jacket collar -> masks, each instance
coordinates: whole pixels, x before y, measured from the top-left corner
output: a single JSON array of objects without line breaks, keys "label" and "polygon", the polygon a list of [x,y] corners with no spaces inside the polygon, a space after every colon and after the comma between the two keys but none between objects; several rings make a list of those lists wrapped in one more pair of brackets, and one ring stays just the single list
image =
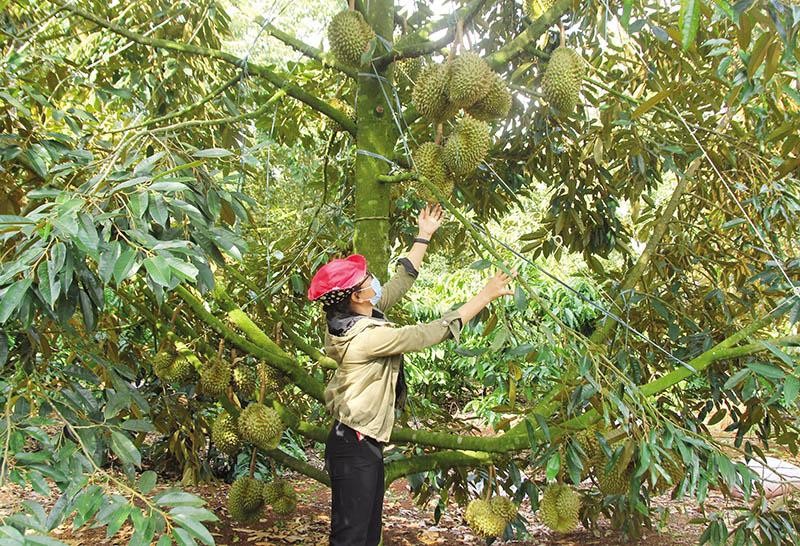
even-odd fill
[{"label": "jacket collar", "polygon": [[[336,312],[327,321],[329,334],[336,336],[342,336],[360,320],[368,317],[364,315],[352,313],[340,313]],[[371,318],[385,321],[387,320],[384,313],[378,309],[373,307]]]}]

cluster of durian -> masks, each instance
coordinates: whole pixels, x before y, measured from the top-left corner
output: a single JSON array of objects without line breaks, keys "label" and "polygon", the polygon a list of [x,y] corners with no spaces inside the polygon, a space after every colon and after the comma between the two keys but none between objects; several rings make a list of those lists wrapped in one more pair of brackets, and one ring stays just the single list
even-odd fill
[{"label": "cluster of durian", "polygon": [[549,528],[559,533],[567,533],[572,531],[578,526],[581,501],[580,495],[569,485],[554,482],[546,487],[539,502],[539,519]]},{"label": "cluster of durian", "polygon": [[542,79],[542,90],[545,98],[549,104],[561,114],[568,114],[574,111],[580,100],[579,94],[585,73],[585,63],[579,54],[569,47],[561,46],[554,50],[546,67]]},{"label": "cluster of durian", "polygon": [[196,372],[194,367],[186,357],[176,354],[173,350],[167,349],[162,349],[153,357],[152,364],[154,373],[161,381],[172,383],[181,383],[190,381]]},{"label": "cluster of durian", "polygon": [[553,6],[556,0],[523,0],[523,10],[526,16],[534,20],[540,17]]},{"label": "cluster of durian", "polygon": [[235,418],[226,412],[219,414],[212,423],[211,432],[211,439],[220,451],[232,455],[240,450],[244,442],[248,442],[263,450],[275,449],[279,444],[285,428],[278,412],[260,403],[251,403]]},{"label": "cluster of durian", "polygon": [[243,476],[234,481],[228,493],[227,506],[229,514],[232,518],[241,522],[251,522],[257,519],[266,505],[270,505],[275,513],[282,515],[291,514],[296,509],[297,501],[297,494],[288,482],[284,480],[275,480],[271,482],[265,483],[248,476]]},{"label": "cluster of durian", "polygon": [[[394,64],[394,83],[404,103],[408,94],[413,88],[423,68],[423,62],[421,57],[412,57],[397,60]],[[394,48],[400,50],[424,40],[416,34],[408,34],[395,39]]]},{"label": "cluster of durian", "polygon": [[[488,152],[491,142],[490,130],[488,124],[465,113],[446,141],[444,146],[431,142],[424,143],[413,152],[412,157],[417,172],[435,185],[445,199],[449,196],[454,186],[454,177],[467,175],[477,168]],[[417,184],[416,188],[417,196],[426,201],[436,202],[440,199],[424,184]]]},{"label": "cluster of durian", "polygon": [[363,66],[362,57],[370,49],[370,43],[375,37],[375,33],[363,17],[361,13],[353,10],[345,10],[335,15],[328,26],[327,32],[332,52],[338,61],[346,66],[357,67]]},{"label": "cluster of durian", "polygon": [[264,484],[263,493],[263,497],[266,504],[270,505],[275,513],[282,515],[287,515],[292,513],[296,509],[297,501],[297,495],[294,489],[288,481],[278,479]]},{"label": "cluster of durian", "polygon": [[441,123],[453,117],[462,109],[476,119],[487,121],[502,118],[507,115],[511,105],[511,96],[504,82],[477,53],[467,52],[455,57],[452,61],[427,67],[420,74],[414,86],[412,97],[413,105],[423,117],[435,123]]},{"label": "cluster of durian", "polygon": [[518,506],[511,499],[501,496],[494,496],[490,500],[474,499],[468,505],[465,514],[465,518],[471,530],[478,536],[484,538],[502,536],[508,523],[516,518],[518,511]]}]

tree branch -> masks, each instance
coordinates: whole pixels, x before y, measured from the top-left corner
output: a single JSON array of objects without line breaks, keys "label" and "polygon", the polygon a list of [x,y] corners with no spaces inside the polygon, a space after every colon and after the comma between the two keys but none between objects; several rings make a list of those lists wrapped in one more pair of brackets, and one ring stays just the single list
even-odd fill
[{"label": "tree branch", "polygon": [[497,51],[487,57],[486,60],[493,69],[497,70],[503,67],[522,53],[525,49],[542,35],[550,26],[559,21],[564,12],[568,10],[572,4],[572,0],[557,0],[550,9],[545,12],[542,16],[533,21],[524,31]]},{"label": "tree branch", "polygon": [[447,34],[437,40],[414,43],[399,49],[395,49],[388,55],[379,57],[373,61],[379,69],[393,62],[401,59],[417,57],[429,54],[439,50],[452,42],[456,34],[457,21],[470,22],[481,9],[486,0],[474,0],[470,3],[457,10],[452,14],[439,20],[435,23],[429,23],[419,28],[411,34],[425,39],[431,34],[443,28],[448,28]]},{"label": "tree branch", "polygon": [[[195,296],[184,286],[177,286],[175,291],[190,307],[198,317],[226,339],[241,349],[264,360],[269,364],[288,375],[298,387],[310,396],[321,402],[324,402],[324,386],[301,367],[287,354],[268,339],[249,340],[235,332],[205,308],[202,301]],[[253,333],[248,332],[248,338]]]},{"label": "tree branch", "polygon": [[385,465],[385,487],[387,488],[398,478],[412,474],[437,469],[443,469],[460,466],[480,466],[493,463],[493,458],[489,454],[482,452],[454,450],[434,453],[393,461]]},{"label": "tree branch", "polygon": [[53,2],[80,17],[91,21],[115,33],[123,36],[134,42],[150,47],[170,50],[192,55],[214,58],[244,69],[251,73],[264,78],[275,86],[286,91],[288,95],[304,103],[320,113],[329,117],[341,125],[344,129],[352,134],[356,133],[356,125],[346,114],[324,101],[278,75],[266,67],[235,56],[219,50],[175,42],[171,40],[145,37],[94,15],[63,0],[52,0]]},{"label": "tree branch", "polygon": [[277,39],[310,58],[320,61],[325,66],[337,69],[352,78],[357,78],[357,71],[340,63],[334,59],[332,55],[328,54],[277,28],[273,25],[267,22],[263,27],[266,32]]}]

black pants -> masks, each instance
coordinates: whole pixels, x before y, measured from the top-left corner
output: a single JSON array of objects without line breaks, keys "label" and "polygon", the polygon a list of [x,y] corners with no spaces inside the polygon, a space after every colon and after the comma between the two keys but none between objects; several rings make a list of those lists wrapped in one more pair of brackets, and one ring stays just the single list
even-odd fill
[{"label": "black pants", "polygon": [[360,440],[353,429],[335,420],[326,442],[325,455],[325,466],[330,477],[332,492],[330,546],[377,546],[381,539],[382,511],[384,491],[384,472],[382,444],[372,438],[364,437]]}]

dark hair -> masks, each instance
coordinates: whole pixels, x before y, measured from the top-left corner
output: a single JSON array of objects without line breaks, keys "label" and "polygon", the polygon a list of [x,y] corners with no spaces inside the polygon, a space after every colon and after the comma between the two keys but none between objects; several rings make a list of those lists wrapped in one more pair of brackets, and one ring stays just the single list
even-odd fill
[{"label": "dark hair", "polygon": [[336,303],[322,307],[327,319],[331,319],[335,314],[351,314],[352,312],[350,305],[351,297],[352,292],[343,299]]}]

